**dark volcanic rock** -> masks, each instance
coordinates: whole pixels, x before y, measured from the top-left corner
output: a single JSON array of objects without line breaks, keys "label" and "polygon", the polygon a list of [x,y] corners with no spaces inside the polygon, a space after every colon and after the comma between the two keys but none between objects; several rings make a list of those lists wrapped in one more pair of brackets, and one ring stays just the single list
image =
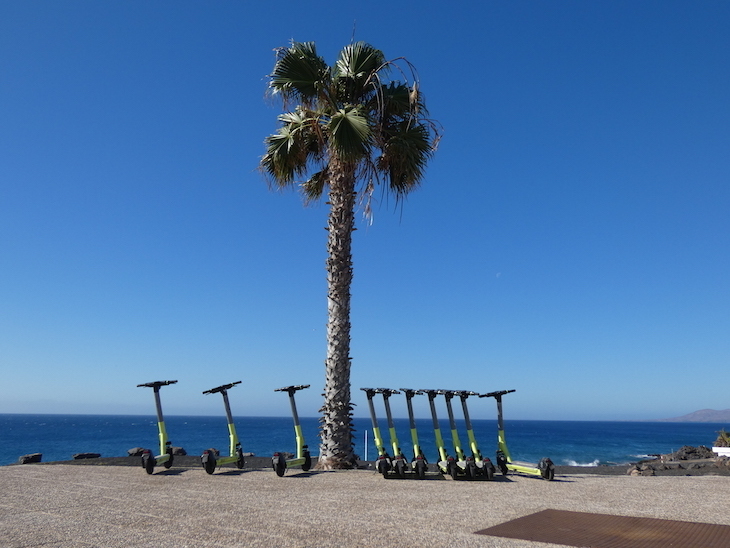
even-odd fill
[{"label": "dark volcanic rock", "polygon": [[32,453],[34,454],[29,454],[19,457],[18,463],[21,464],[37,463],[41,462],[42,458],[42,453]]},{"label": "dark volcanic rock", "polygon": [[172,447],[172,454],[175,456],[186,456],[187,454],[186,450],[184,448],[180,447]]},{"label": "dark volcanic rock", "polygon": [[711,449],[705,446],[694,447],[690,446],[683,446],[677,452],[668,455],[669,460],[691,460],[715,458],[716,456]]},{"label": "dark volcanic rock", "polygon": [[72,456],[74,460],[87,459],[94,458],[98,458],[102,455],[99,453],[94,453],[86,452],[84,453],[79,453],[75,454]]},{"label": "dark volcanic rock", "polygon": [[140,447],[136,447],[132,448],[127,451],[128,455],[128,456],[137,457],[141,456],[143,454],[144,448]]}]

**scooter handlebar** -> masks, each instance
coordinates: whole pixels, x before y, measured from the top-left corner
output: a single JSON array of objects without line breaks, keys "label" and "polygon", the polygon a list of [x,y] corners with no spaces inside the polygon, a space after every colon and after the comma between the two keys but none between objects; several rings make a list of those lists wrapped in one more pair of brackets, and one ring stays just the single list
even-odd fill
[{"label": "scooter handlebar", "polygon": [[383,388],[377,388],[373,390],[375,391],[373,392],[378,393],[389,396],[395,394],[400,394],[401,392],[395,389]]},{"label": "scooter handlebar", "polygon": [[412,397],[415,395],[419,395],[424,393],[425,392],[419,389],[414,389],[402,388],[399,390],[406,394],[407,397]]},{"label": "scooter handlebar", "polygon": [[469,396],[480,396],[477,392],[465,390],[457,390],[453,391],[449,391],[451,392],[455,395],[463,398],[467,398]]},{"label": "scooter handlebar", "polygon": [[449,400],[453,398],[454,396],[459,395],[459,394],[464,391],[454,390],[438,390],[437,393],[445,396],[446,399]]},{"label": "scooter handlebar", "polygon": [[235,382],[219,386],[205,391],[201,393],[205,394],[209,394],[221,392],[229,389],[236,385],[241,383],[243,381],[237,381]]},{"label": "scooter handlebar", "polygon": [[166,381],[158,381],[140,384],[137,385],[137,387],[152,387],[152,388],[169,385],[174,384],[178,382],[177,380],[168,380]]},{"label": "scooter handlebar", "polygon": [[479,394],[479,397],[500,397],[503,395],[517,391],[514,389],[510,390],[508,390],[496,391],[488,393],[483,394]]},{"label": "scooter handlebar", "polygon": [[308,385],[294,385],[286,387],[279,388],[274,390],[275,391],[282,391],[287,392],[291,394],[299,390],[305,389],[310,387],[309,383]]}]

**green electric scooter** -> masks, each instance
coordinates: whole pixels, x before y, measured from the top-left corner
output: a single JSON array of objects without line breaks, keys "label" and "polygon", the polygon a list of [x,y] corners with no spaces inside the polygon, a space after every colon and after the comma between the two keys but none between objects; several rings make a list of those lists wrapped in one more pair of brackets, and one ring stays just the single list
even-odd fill
[{"label": "green electric scooter", "polygon": [[489,481],[494,480],[495,467],[489,458],[483,457],[479,449],[474,433],[467,406],[467,397],[474,395],[478,396],[478,393],[471,391],[454,391],[453,394],[460,397],[471,451],[471,456],[466,456],[466,476],[470,479],[484,478]]},{"label": "green electric scooter", "polygon": [[482,394],[478,397],[493,397],[497,401],[498,417],[498,448],[496,454],[497,464],[502,474],[506,476],[510,471],[528,475],[539,476],[550,481],[554,479],[555,470],[553,462],[547,457],[543,458],[536,464],[513,461],[507,446],[504,430],[504,425],[502,407],[502,396],[516,391],[514,390],[508,390],[498,391]]},{"label": "green electric scooter", "polygon": [[453,460],[453,458],[448,456],[441,432],[434,401],[437,395],[441,394],[441,391],[432,389],[421,389],[420,392],[426,394],[428,397],[433,423],[435,442],[439,457],[437,465],[442,474],[447,474],[449,471],[449,459]]},{"label": "green electric scooter", "polygon": [[378,456],[376,462],[376,469],[384,478],[388,478],[393,467],[393,461],[384,445],[373,403],[373,396],[377,393],[377,389],[367,388],[360,388],[366,393],[373,429],[374,442],[378,452]]},{"label": "green electric scooter", "polygon": [[423,394],[423,392],[419,390],[401,388],[400,390],[405,394],[409,418],[409,422],[413,447],[413,458],[411,462],[411,466],[418,479],[425,479],[426,472],[428,467],[428,463],[419,443],[417,431],[412,404],[412,399],[414,395]]},{"label": "green electric scooter", "polygon": [[177,380],[169,381],[158,381],[136,385],[139,387],[149,387],[153,388],[156,405],[156,410],[158,422],[158,430],[160,454],[154,457],[150,449],[144,449],[142,454],[141,463],[143,467],[148,474],[152,474],[154,470],[155,465],[163,465],[167,470],[173,465],[173,453],[171,443],[168,439],[164,421],[159,393],[160,387],[177,383]]},{"label": "green electric scooter", "polygon": [[288,392],[294,424],[296,443],[297,448],[296,457],[290,459],[286,459],[285,454],[278,452],[274,453],[272,460],[272,466],[278,477],[284,476],[286,469],[291,467],[300,466],[303,471],[309,471],[312,463],[310,453],[308,447],[305,443],[296,407],[294,395],[297,391],[311,387],[309,385],[294,385],[273,390],[276,391]]},{"label": "green electric scooter", "polygon": [[229,403],[227,391],[243,381],[238,381],[228,384],[219,386],[203,392],[203,394],[207,394],[220,393],[223,398],[227,419],[229,436],[229,457],[218,458],[214,449],[208,449],[204,451],[201,457],[201,462],[205,470],[209,474],[213,474],[217,466],[231,463],[235,463],[238,468],[242,469],[245,463],[242,448],[237,435]]}]

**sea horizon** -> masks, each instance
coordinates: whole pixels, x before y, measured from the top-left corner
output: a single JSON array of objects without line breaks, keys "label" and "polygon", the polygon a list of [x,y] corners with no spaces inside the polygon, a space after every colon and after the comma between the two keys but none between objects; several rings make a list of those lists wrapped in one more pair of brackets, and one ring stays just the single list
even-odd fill
[{"label": "sea horizon", "polygon": [[[594,466],[631,463],[658,454],[670,453],[685,445],[712,445],[719,430],[727,428],[728,424],[648,421],[531,420],[505,419],[505,436],[514,459],[534,462],[547,455],[558,465]],[[43,453],[43,462],[70,460],[73,454],[91,452],[106,457],[126,456],[129,449],[136,447],[158,449],[157,417],[151,414],[133,415],[112,415],[33,413],[1,413],[0,418],[0,464],[14,464],[22,454]],[[188,455],[196,455],[211,447],[227,453],[229,444],[225,417],[218,415],[165,415],[166,429],[173,446],[184,448]],[[276,451],[293,451],[295,446],[292,416],[234,416],[234,423],[244,451],[260,456],[272,455]],[[376,455],[371,419],[357,416],[353,419],[355,452],[363,459],[372,460]],[[497,419],[472,419],[474,434],[483,455],[493,458],[496,449]],[[424,450],[429,461],[435,462],[437,455],[432,419],[420,418],[416,422],[419,444]],[[319,454],[319,417],[300,417],[302,431],[314,457]],[[408,419],[394,418],[399,445],[406,456],[413,452]],[[440,428],[448,453],[452,452],[451,430],[447,420],[440,418]],[[379,425],[384,447],[392,453],[392,446],[386,422],[380,419]],[[462,447],[468,446],[465,424],[463,419],[455,421]]]},{"label": "sea horizon", "polygon": [[[708,421],[665,419],[581,419],[542,419],[522,418],[520,419],[504,419],[508,420],[517,420],[535,422],[605,422],[614,423],[618,422],[645,423],[658,422],[704,424],[720,424],[724,421]],[[61,416],[96,416],[103,417],[107,416],[120,417],[155,417],[154,413],[62,413],[56,412],[36,413],[14,412],[1,412],[0,416],[6,415],[31,416],[44,416],[48,415]],[[173,417],[218,417],[223,415],[219,413],[176,414],[164,412],[164,418]],[[291,421],[291,415],[234,415],[234,419],[239,418],[287,418]],[[301,419],[318,419],[322,416],[304,415],[299,414]],[[394,415],[393,418],[399,420],[408,420],[408,416],[398,416]],[[369,417],[356,416],[355,418],[371,421]],[[385,423],[385,417],[378,417],[379,422]],[[441,420],[446,424],[448,418],[444,416]],[[495,419],[471,419],[475,420],[497,420]],[[727,427],[730,428],[730,420]]]}]

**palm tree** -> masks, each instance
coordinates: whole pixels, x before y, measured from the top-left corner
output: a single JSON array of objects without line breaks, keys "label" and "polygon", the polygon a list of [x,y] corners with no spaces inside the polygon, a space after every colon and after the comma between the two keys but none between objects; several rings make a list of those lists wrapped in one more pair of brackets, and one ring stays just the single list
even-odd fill
[{"label": "palm tree", "polygon": [[[275,66],[269,78],[269,89],[272,95],[281,98],[285,112],[279,116],[280,128],[265,139],[266,151],[259,164],[273,187],[281,188],[298,184],[307,200],[315,200],[327,193],[329,206],[327,252],[328,310],[325,390],[320,425],[321,440],[319,466],[323,469],[351,467],[354,463],[350,382],[350,289],[352,278],[351,244],[359,192],[365,213],[369,215],[371,199],[376,187],[381,186],[399,200],[421,183],[427,162],[437,147],[440,133],[438,126],[429,119],[412,67],[404,58],[388,62],[381,51],[363,42],[352,43],[342,49],[335,64],[331,67],[317,54],[315,43],[293,43],[289,47],[277,49]],[[402,77],[402,81],[388,78],[393,71]],[[411,73],[412,84],[404,75]]]}]

